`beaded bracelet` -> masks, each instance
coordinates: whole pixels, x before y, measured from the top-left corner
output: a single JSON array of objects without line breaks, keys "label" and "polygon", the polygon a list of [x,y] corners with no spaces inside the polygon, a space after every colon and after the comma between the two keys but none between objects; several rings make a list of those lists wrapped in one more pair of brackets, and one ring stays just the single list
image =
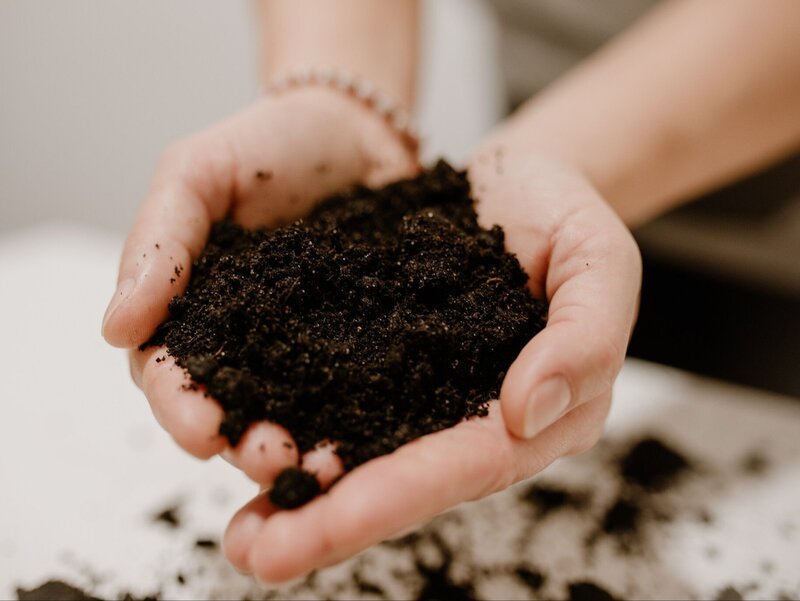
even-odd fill
[{"label": "beaded bracelet", "polygon": [[339,91],[357,100],[374,112],[389,125],[409,151],[416,157],[419,147],[419,139],[411,123],[410,115],[397,103],[379,91],[370,81],[353,76],[347,72],[328,67],[311,67],[292,71],[274,78],[265,90],[269,94],[279,94],[289,90],[311,85],[325,86]]}]

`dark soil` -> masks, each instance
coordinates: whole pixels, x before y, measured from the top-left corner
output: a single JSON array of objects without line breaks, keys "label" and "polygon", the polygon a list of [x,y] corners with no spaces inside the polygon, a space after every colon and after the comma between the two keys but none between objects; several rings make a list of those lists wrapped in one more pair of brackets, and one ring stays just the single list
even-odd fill
[{"label": "dark soil", "polygon": [[626,483],[638,486],[649,491],[659,491],[665,489],[674,483],[679,476],[683,475],[690,466],[685,457],[658,439],[647,437],[634,444],[620,460],[619,465],[620,472]]},{"label": "dark soil", "polygon": [[64,582],[56,580],[50,580],[32,589],[27,590],[18,587],[16,592],[18,601],[39,601],[43,600],[56,601],[101,601],[101,600],[78,588]]},{"label": "dark soil", "polygon": [[594,583],[586,581],[575,582],[568,585],[569,601],[614,601],[615,597],[605,589]]},{"label": "dark soil", "polygon": [[474,601],[476,597],[471,583],[457,583],[452,580],[449,575],[449,565],[445,564],[439,568],[432,569],[422,565],[418,565],[419,574],[423,577],[423,585],[418,594],[417,601]]},{"label": "dark soil", "polygon": [[523,566],[519,566],[514,569],[514,575],[529,588],[533,591],[537,591],[541,589],[546,579],[543,573],[538,570]]},{"label": "dark soil", "polygon": [[628,499],[620,498],[608,509],[603,518],[602,525],[602,529],[605,533],[622,536],[627,535],[632,536],[637,533],[642,511],[639,501]]},{"label": "dark soil", "polygon": [[303,505],[318,495],[321,489],[319,481],[315,475],[301,469],[289,467],[283,470],[276,478],[273,485],[268,494],[270,502],[275,506],[286,509],[293,509]]},{"label": "dark soil", "polygon": [[179,528],[181,524],[179,508],[176,506],[171,506],[164,509],[154,516],[153,517],[153,521],[164,524],[172,528]]},{"label": "dark soil", "polygon": [[217,549],[219,547],[219,543],[216,540],[207,538],[199,538],[194,543],[196,548],[201,549],[212,551]]},{"label": "dark soil", "polygon": [[577,510],[584,509],[588,504],[589,498],[587,494],[583,492],[575,492],[567,490],[563,488],[544,484],[533,484],[522,493],[521,499],[531,505],[534,509],[537,518],[542,518],[555,511],[568,508]]},{"label": "dark soil", "polygon": [[769,459],[764,454],[759,451],[753,451],[745,456],[741,462],[741,471],[749,475],[760,476],[767,472],[770,466]]},{"label": "dark soil", "polygon": [[715,601],[742,601],[744,598],[742,594],[733,586],[727,586],[718,592],[717,596],[715,597]]},{"label": "dark soil", "polygon": [[[88,592],[59,580],[49,580],[38,586],[29,590],[17,588],[16,592],[18,601],[104,601],[88,593]],[[160,594],[140,598],[134,596],[126,592],[120,594],[117,598],[123,601],[156,601]]]},{"label": "dark soil", "polygon": [[324,440],[335,441],[346,470],[393,450],[410,440],[454,425],[466,417],[486,415],[486,402],[497,396],[506,371],[523,346],[545,325],[546,305],[532,297],[526,286],[527,277],[516,258],[505,252],[503,230],[497,226],[488,231],[478,226],[466,176],[440,161],[432,170],[376,191],[361,187],[323,201],[307,218],[273,230],[246,231],[228,220],[214,224],[204,254],[194,263],[187,292],[170,303],[169,317],[145,346],[164,345],[182,367],[220,403],[226,415],[219,431],[236,446],[250,424],[266,418],[287,428],[303,453]]}]

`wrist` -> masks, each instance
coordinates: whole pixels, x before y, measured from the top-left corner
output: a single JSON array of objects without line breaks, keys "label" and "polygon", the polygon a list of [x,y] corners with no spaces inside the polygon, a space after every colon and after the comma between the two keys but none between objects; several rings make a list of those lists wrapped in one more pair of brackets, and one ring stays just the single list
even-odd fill
[{"label": "wrist", "polygon": [[638,201],[647,191],[634,184],[645,183],[642,177],[644,167],[632,148],[621,141],[614,147],[601,148],[582,132],[574,133],[567,124],[526,122],[520,123],[512,117],[489,136],[481,145],[476,157],[484,161],[493,156],[504,156],[508,160],[524,160],[530,163],[559,165],[573,171],[591,184],[626,224],[630,226],[639,224],[651,217],[653,212]]}]

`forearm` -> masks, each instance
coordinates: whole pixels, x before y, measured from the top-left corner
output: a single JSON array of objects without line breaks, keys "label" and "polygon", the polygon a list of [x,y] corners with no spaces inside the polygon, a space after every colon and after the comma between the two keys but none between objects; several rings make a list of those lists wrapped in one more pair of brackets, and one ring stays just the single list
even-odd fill
[{"label": "forearm", "polygon": [[299,68],[328,66],[341,69],[371,82],[381,91],[408,109],[412,108],[414,93],[417,56],[418,14],[418,0],[264,0],[260,5],[260,16],[263,26],[263,38],[264,64],[267,77]]},{"label": "forearm", "polygon": [[713,187],[754,170],[800,147],[800,2],[775,0],[768,2],[738,1],[692,2],[677,0],[663,5],[628,32],[531,101],[494,134],[491,142],[522,151],[557,155],[583,170],[628,224],[636,224]]}]

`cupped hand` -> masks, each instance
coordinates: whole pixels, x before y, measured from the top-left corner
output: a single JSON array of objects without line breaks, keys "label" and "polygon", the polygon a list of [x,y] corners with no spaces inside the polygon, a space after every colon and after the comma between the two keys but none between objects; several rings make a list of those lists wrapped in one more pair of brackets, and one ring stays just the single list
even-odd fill
[{"label": "cupped hand", "polygon": [[[252,425],[237,448],[230,450],[218,431],[223,412],[217,403],[199,391],[185,388],[188,378],[162,347],[138,350],[167,316],[169,300],[184,291],[189,280],[192,261],[202,252],[212,222],[228,215],[247,227],[279,225],[306,214],[316,200],[355,183],[376,185],[414,173],[418,166],[410,153],[382,119],[355,100],[333,90],[309,87],[262,99],[238,115],[170,147],[159,162],[151,189],[127,238],[119,268],[118,285],[103,319],[103,335],[110,344],[129,349],[132,378],[143,390],[158,421],[186,451],[204,459],[220,452],[260,485],[268,485],[283,467],[298,464],[297,450],[285,429],[267,422]],[[319,472],[323,481],[335,476],[336,463],[330,452],[312,452],[302,460]]]},{"label": "cupped hand", "polygon": [[612,385],[621,367],[637,310],[641,276],[641,259],[630,233],[591,185],[568,165],[541,157],[516,155],[496,145],[480,153],[471,164],[469,174],[482,226],[500,225],[505,229],[507,250],[515,253],[530,277],[531,292],[550,303],[548,324],[524,349],[508,371],[498,400],[491,403],[488,417],[467,420],[454,427],[415,440],[392,453],[367,462],[342,478],[329,492],[296,511],[277,511],[263,494],[258,496],[236,514],[223,539],[226,555],[237,568],[255,573],[262,581],[283,581],[340,561],[384,539],[400,534],[461,502],[481,498],[537,473],[559,457],[587,451],[600,437],[610,405]]}]

